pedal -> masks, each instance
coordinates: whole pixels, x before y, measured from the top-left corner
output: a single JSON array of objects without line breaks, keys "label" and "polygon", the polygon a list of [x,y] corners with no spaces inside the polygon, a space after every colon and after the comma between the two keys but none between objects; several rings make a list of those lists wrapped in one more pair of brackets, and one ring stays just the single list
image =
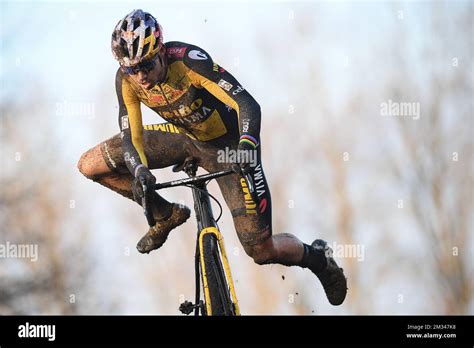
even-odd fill
[{"label": "pedal", "polygon": [[187,300],[180,304],[179,310],[184,314],[188,315],[192,313],[196,307],[199,307],[199,305],[195,305],[191,302]]}]

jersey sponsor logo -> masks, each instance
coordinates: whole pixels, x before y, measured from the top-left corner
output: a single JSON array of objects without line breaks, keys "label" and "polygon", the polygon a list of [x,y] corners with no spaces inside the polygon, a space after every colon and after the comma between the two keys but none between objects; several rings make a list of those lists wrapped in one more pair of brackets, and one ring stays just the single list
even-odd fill
[{"label": "jersey sponsor logo", "polygon": [[202,105],[202,99],[197,99],[189,106],[182,105],[177,109],[172,110],[172,112],[164,111],[159,113],[163,118],[181,126],[185,127],[189,125],[198,124],[204,121],[211,115],[212,109],[208,107]]},{"label": "jersey sponsor logo", "polygon": [[244,194],[245,205],[246,213],[249,214],[257,214],[256,206],[257,208],[257,206],[252,197],[249,191],[245,178],[241,178],[240,181],[242,189],[242,191]]},{"label": "jersey sponsor logo", "polygon": [[232,89],[233,85],[223,79],[220,79],[218,83],[218,86],[225,90],[226,91],[230,91]]},{"label": "jersey sponsor logo", "polygon": [[188,92],[191,84],[189,80],[184,74],[180,74],[175,72],[172,68],[169,72],[169,79],[166,84],[156,85],[149,91],[145,91],[145,98],[148,98],[152,103],[165,104],[169,103],[173,103],[182,96]]},{"label": "jersey sponsor logo", "polygon": [[188,91],[184,88],[182,89],[174,88],[169,85],[162,85],[162,89],[164,93],[164,97],[160,90],[154,89],[145,92],[144,100],[148,99],[148,101],[154,104],[164,105],[167,104],[167,101],[172,103],[186,93]]},{"label": "jersey sponsor logo", "polygon": [[125,162],[131,163],[130,164],[133,169],[138,164],[135,158],[129,152],[125,152],[124,154],[124,158]]},{"label": "jersey sponsor logo", "polygon": [[264,213],[266,211],[267,205],[267,200],[268,199],[264,198],[260,201],[259,206],[259,211],[260,213]]},{"label": "jersey sponsor logo", "polygon": [[168,55],[178,58],[182,58],[184,56],[186,49],[186,47],[172,47],[168,49],[167,50]]},{"label": "jersey sponsor logo", "polygon": [[234,95],[236,95],[241,92],[245,90],[244,89],[241,85],[237,85],[236,89],[231,93]]},{"label": "jersey sponsor logo", "polygon": [[149,96],[149,101],[152,103],[165,104],[166,100],[165,99],[162,95],[158,95],[154,94]]},{"label": "jersey sponsor logo", "polygon": [[250,120],[248,119],[244,119],[242,120],[243,128],[243,133],[247,133],[249,129],[249,125],[250,121],[249,123]]},{"label": "jersey sponsor logo", "polygon": [[255,168],[253,175],[253,176],[255,183],[255,187],[259,198],[263,195],[264,195],[266,191],[265,189],[263,173],[262,169],[261,164],[258,164]]},{"label": "jersey sponsor logo", "polygon": [[128,129],[129,127],[129,120],[128,115],[126,115],[121,117],[121,125],[122,129]]},{"label": "jersey sponsor logo", "polygon": [[210,110],[209,108],[203,107],[202,106],[203,102],[201,98],[199,98],[195,100],[189,105],[190,106],[181,104],[177,109],[173,109],[172,111],[164,111],[160,112],[161,116],[166,118],[173,117],[185,117],[190,115],[198,110],[202,107],[202,112],[206,112],[206,110]]},{"label": "jersey sponsor logo", "polygon": [[198,111],[197,111],[190,115],[185,117],[181,118],[182,124],[187,125],[185,124],[190,124],[199,123],[207,118],[211,113],[212,109],[208,108],[204,106],[201,110],[202,114]]},{"label": "jersey sponsor logo", "polygon": [[191,50],[188,54],[188,55],[191,59],[198,60],[204,60],[208,59],[207,55],[204,53],[198,50]]},{"label": "jersey sponsor logo", "polygon": [[178,128],[172,124],[170,123],[161,123],[163,124],[158,124],[144,125],[144,129],[147,130],[152,130],[164,132],[175,133],[180,133]]},{"label": "jersey sponsor logo", "polygon": [[213,63],[213,71],[216,72],[222,73],[225,72],[225,69],[221,67],[216,63]]},{"label": "jersey sponsor logo", "polygon": [[[104,143],[104,148],[107,158],[109,162],[113,167],[113,168],[117,168],[115,161],[112,158],[109,152],[107,142]],[[121,138],[123,138],[123,132],[121,132]]]}]

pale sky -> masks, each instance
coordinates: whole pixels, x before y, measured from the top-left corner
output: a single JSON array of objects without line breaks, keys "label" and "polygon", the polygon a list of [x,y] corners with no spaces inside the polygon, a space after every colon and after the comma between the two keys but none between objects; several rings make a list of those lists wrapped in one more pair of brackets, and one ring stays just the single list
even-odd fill
[{"label": "pale sky", "polygon": [[[400,47],[408,47],[402,53],[421,86],[429,80],[422,70],[429,59],[424,51],[416,49],[434,36],[429,26],[430,14],[423,2],[339,1],[335,2],[289,1],[201,1],[2,1],[0,23],[0,95],[2,102],[14,100],[20,103],[28,102],[28,93],[37,93],[46,98],[39,114],[32,112],[32,119],[39,122],[46,117],[55,119],[51,135],[57,137],[63,145],[58,151],[67,164],[67,173],[75,177],[75,190],[94,192],[94,186],[79,176],[75,167],[80,154],[100,141],[118,132],[116,101],[114,86],[115,72],[118,66],[110,51],[110,36],[116,23],[133,8],[142,8],[155,16],[163,27],[165,41],[182,41],[200,46],[238,79],[262,106],[263,117],[278,122],[281,114],[293,117],[310,129],[323,129],[325,121],[321,105],[337,114],[342,104],[362,86],[378,91],[385,75],[397,72],[397,66],[387,66],[392,48],[401,39]],[[354,197],[363,197],[366,178],[362,172],[350,179],[349,188]],[[58,114],[58,109],[78,104],[93,111],[93,115]],[[453,15],[465,11],[467,2],[454,1],[439,5]],[[409,227],[405,236],[400,235],[399,248],[416,248]],[[120,227],[111,222],[106,226],[101,226],[97,238],[105,240],[111,236],[111,229]],[[463,39],[451,44],[452,50],[445,53],[448,64],[458,53],[456,48],[463,44]],[[142,107],[145,123],[161,122],[157,115]],[[356,146],[369,147],[367,153],[376,154],[378,144],[368,142]],[[320,76],[313,77],[306,67],[316,63]],[[306,201],[305,188],[298,187],[295,180],[295,192]],[[361,233],[360,241],[369,247],[374,240]],[[381,308],[389,307],[386,297],[377,298]],[[359,230],[371,231],[370,223],[362,221]],[[388,135],[385,140],[389,147],[397,145]],[[287,115],[289,106],[295,107],[295,116]],[[394,223],[401,230],[407,227],[403,221]],[[327,313],[345,313],[342,309],[331,309]],[[107,214],[107,207],[100,207],[98,214]],[[379,99],[371,106],[378,113]],[[302,227],[302,235],[309,234],[309,227]],[[102,265],[111,272],[113,265]],[[307,135],[307,141],[312,142],[312,135]],[[396,295],[397,289],[387,289]],[[128,304],[130,311],[135,304]],[[109,257],[120,257],[112,253]]]}]

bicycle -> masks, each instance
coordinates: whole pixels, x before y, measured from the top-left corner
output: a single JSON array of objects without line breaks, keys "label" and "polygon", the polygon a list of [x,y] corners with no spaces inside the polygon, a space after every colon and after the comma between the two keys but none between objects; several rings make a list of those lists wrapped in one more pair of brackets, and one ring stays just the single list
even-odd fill
[{"label": "bicycle", "polygon": [[[223,237],[218,227],[217,223],[222,215],[222,207],[218,200],[209,193],[206,186],[210,180],[235,173],[234,169],[229,169],[207,174],[196,176],[198,166],[195,158],[189,157],[182,163],[173,166],[173,172],[179,172],[183,170],[189,177],[163,183],[155,184],[155,190],[180,186],[190,187],[193,193],[194,205],[198,228],[197,233],[195,257],[195,302],[185,301],[180,304],[179,310],[184,314],[189,315],[194,309],[194,315],[215,315],[240,315],[240,311],[231,272],[224,245]],[[155,222],[151,211],[148,207],[145,195],[142,199],[142,205],[149,225],[153,226]],[[216,201],[221,211],[217,219],[214,219],[210,198]],[[245,175],[250,193],[255,194],[253,180],[250,175]],[[201,301],[201,284],[205,299]]]}]

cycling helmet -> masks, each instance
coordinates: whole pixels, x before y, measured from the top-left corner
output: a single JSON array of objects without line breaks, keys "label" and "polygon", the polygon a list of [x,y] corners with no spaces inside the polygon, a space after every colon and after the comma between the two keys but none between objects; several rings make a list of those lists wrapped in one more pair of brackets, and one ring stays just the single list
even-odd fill
[{"label": "cycling helmet", "polygon": [[153,57],[160,49],[163,45],[162,28],[155,18],[150,14],[139,9],[133,11],[128,14],[121,20],[117,24],[112,35],[112,51],[115,58],[123,67],[130,67],[147,60]]}]

